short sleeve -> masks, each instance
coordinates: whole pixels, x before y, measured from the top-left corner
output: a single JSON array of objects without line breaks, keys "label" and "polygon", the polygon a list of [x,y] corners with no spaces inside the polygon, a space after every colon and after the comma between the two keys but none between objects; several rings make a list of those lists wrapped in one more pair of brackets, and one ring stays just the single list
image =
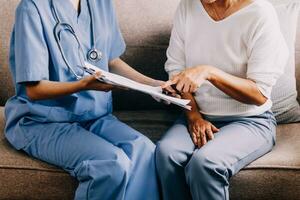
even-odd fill
[{"label": "short sleeve", "polygon": [[257,86],[260,91],[265,97],[270,98],[272,89],[276,82],[283,73],[288,60],[289,55],[289,51],[285,40],[281,32],[280,27],[278,20],[277,15],[272,9],[268,15],[263,18],[259,20],[258,24],[249,42],[248,48],[248,52],[249,58],[247,68],[247,78],[256,82]]},{"label": "short sleeve", "polygon": [[172,29],[170,41],[169,46],[167,50],[167,61],[165,64],[165,69],[167,73],[168,73],[170,78],[174,75],[179,73],[180,72],[185,69],[186,62],[185,57],[185,25],[186,5],[186,0],[182,0],[178,7],[176,12],[175,15],[173,23],[173,29]]},{"label": "short sleeve", "polygon": [[109,61],[110,61],[121,56],[124,52],[126,48],[125,42],[121,32],[120,29],[115,11],[112,1],[108,1],[111,3],[111,17],[112,21],[111,26],[111,46],[110,50]]},{"label": "short sleeve", "polygon": [[37,9],[34,4],[30,1],[22,1],[18,8],[16,12],[16,20],[14,28],[14,51],[15,55],[16,79],[16,83],[29,82],[45,80],[49,80],[49,73],[48,69],[49,61],[49,55],[47,45],[45,41],[44,35],[43,28],[40,16]]}]

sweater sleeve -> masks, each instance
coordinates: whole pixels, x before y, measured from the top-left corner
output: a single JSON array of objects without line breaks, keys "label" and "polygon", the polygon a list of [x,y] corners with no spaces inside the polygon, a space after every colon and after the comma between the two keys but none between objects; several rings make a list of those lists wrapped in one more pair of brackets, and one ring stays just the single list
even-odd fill
[{"label": "sweater sleeve", "polygon": [[180,72],[185,69],[186,62],[185,59],[185,32],[185,9],[186,11],[185,4],[185,0],[182,0],[177,9],[173,23],[173,27],[170,40],[169,46],[167,50],[167,61],[165,64],[165,69],[167,73],[168,73],[170,78],[174,75],[179,73]]},{"label": "sweater sleeve", "polygon": [[289,55],[288,48],[285,40],[281,32],[279,23],[277,15],[274,9],[270,9],[268,13],[264,13],[262,18],[258,21],[250,38],[248,45],[248,54],[249,58],[247,68],[247,78],[256,82],[257,86],[260,91],[265,97],[270,98],[272,89],[276,82],[282,74],[287,63]]}]

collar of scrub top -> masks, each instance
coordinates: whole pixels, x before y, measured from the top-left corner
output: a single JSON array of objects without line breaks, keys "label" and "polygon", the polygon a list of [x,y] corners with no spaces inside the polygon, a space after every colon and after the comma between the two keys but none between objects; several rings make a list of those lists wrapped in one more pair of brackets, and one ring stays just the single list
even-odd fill
[{"label": "collar of scrub top", "polygon": [[[76,40],[78,44],[78,55],[80,59],[80,62],[81,66],[85,66],[84,62],[85,58],[83,49],[79,39],[73,27],[69,24],[61,21],[59,17],[58,12],[55,5],[54,4],[54,0],[51,0],[51,10],[53,15],[56,22],[56,24],[54,28],[54,35],[63,59],[65,63],[69,69],[79,81],[83,76],[78,75],[75,71],[71,66],[67,60],[62,47],[60,43],[60,34],[62,30],[64,30],[68,31],[73,35]],[[102,52],[96,49],[95,46],[95,40],[96,40],[94,28],[94,17],[91,8],[89,0],[87,0],[87,2],[89,13],[91,19],[92,39],[92,48],[88,51],[87,55],[87,59],[92,62],[97,62],[101,60],[102,58]]]}]

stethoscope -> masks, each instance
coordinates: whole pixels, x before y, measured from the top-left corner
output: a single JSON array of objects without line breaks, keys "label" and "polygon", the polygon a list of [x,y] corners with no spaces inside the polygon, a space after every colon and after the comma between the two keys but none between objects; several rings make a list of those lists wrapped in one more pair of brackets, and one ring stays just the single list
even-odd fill
[{"label": "stethoscope", "polygon": [[[53,0],[51,0],[51,10],[56,22],[56,24],[54,28],[54,36],[60,52],[65,63],[69,69],[74,75],[77,79],[81,79],[83,76],[78,75],[71,66],[67,60],[62,47],[61,42],[60,44],[61,39],[60,35],[62,31],[68,31],[73,35],[77,42],[78,46],[78,54],[81,64],[80,68],[84,66],[85,54],[82,48],[82,46],[78,37],[75,32],[75,31],[71,25],[65,22],[61,22],[60,17],[59,19],[58,13],[54,4]],[[101,60],[103,56],[102,52],[95,47],[96,40],[94,26],[94,17],[91,8],[89,0],[87,0],[88,8],[91,21],[92,39],[92,47],[88,52],[86,56],[89,61],[95,63]]]}]

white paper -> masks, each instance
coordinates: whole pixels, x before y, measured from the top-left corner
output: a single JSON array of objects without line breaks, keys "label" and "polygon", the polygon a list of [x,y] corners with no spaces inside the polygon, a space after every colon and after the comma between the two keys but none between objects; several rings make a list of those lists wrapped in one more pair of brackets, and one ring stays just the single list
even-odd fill
[{"label": "white paper", "polygon": [[191,106],[189,106],[190,100],[181,99],[169,96],[162,93],[162,91],[161,87],[153,87],[148,85],[142,84],[132,80],[119,75],[102,70],[97,67],[86,62],[85,65],[85,70],[88,72],[93,74],[97,72],[101,72],[102,77],[98,80],[108,83],[121,86],[148,94],[154,97],[174,104],[189,110],[191,110]]}]

